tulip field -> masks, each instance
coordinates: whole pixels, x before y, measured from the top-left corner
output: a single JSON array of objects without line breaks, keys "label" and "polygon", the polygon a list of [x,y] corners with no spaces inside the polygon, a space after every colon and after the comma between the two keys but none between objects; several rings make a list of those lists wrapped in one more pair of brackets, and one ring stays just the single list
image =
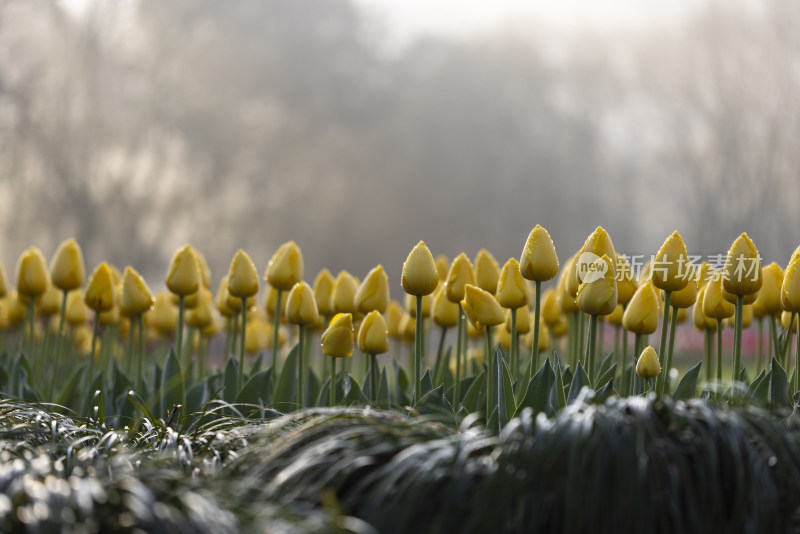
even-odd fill
[{"label": "tulip field", "polygon": [[[474,258],[434,256],[422,240],[410,250],[399,280],[391,280],[380,264],[359,278],[347,272],[305,273],[301,249],[291,241],[277,249],[262,274],[243,249],[234,254],[228,273],[211,273],[201,251],[187,245],[177,250],[162,280],[145,280],[132,265],[121,270],[103,261],[88,272],[79,243],[68,238],[47,259],[36,246],[22,252],[12,278],[0,267],[0,532],[366,532],[616,532],[794,532],[800,529],[800,325],[800,246],[785,269],[773,262],[766,266],[747,233],[735,239],[722,263],[692,261],[677,231],[639,267],[615,249],[609,234],[599,226],[572,257],[561,262],[548,231],[536,225],[516,257],[501,264],[484,248]],[[680,340],[691,335],[703,338],[702,354],[682,354]],[[743,330],[756,340],[757,350],[745,349]],[[733,332],[732,343],[722,341],[725,328]]]}]

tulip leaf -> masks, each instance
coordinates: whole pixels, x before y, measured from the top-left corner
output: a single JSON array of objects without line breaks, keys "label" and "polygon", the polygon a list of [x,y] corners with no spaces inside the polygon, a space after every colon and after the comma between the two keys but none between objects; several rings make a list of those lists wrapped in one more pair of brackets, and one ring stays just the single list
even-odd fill
[{"label": "tulip leaf", "polygon": [[319,378],[311,367],[309,367],[307,381],[305,405],[308,406],[313,406],[318,397],[321,386],[320,380]]},{"label": "tulip leaf", "polygon": [[592,404],[601,404],[605,402],[608,398],[616,393],[614,387],[613,374],[596,392],[592,400]]},{"label": "tulip leaf", "polygon": [[158,426],[163,426],[163,422],[159,419],[155,418],[144,400],[135,392],[132,390],[128,392],[128,398],[131,402],[153,425]]},{"label": "tulip leaf", "polygon": [[341,403],[345,405],[360,404],[367,404],[369,401],[362,391],[357,380],[348,374],[345,374],[344,380],[349,383],[349,387]]},{"label": "tulip leaf", "polygon": [[510,372],[499,349],[496,352],[496,373],[498,377],[498,393],[497,406],[499,427],[501,428],[507,424],[509,416],[513,416],[516,411],[516,407],[513,392],[513,387]]},{"label": "tulip leaf", "polygon": [[388,380],[386,370],[384,367],[381,372],[379,383],[377,399],[378,401],[378,405],[384,407],[389,408],[389,401],[390,401]]},{"label": "tulip leaf", "polygon": [[788,395],[788,385],[786,372],[777,360],[773,356],[772,363],[772,369],[770,387],[770,404],[772,411],[787,410],[791,407]]},{"label": "tulip leaf", "polygon": [[272,385],[272,369],[270,368],[259,372],[250,378],[239,393],[236,402],[239,403],[250,404],[259,406],[269,404],[271,395]]},{"label": "tulip leaf", "polygon": [[186,396],[186,414],[192,414],[199,411],[208,400],[208,382],[207,380],[195,385],[188,390]]},{"label": "tulip leaf", "polygon": [[428,392],[433,390],[433,384],[430,371],[426,369],[425,373],[420,381],[421,385],[420,391],[423,396]]},{"label": "tulip leaf", "polygon": [[82,379],[84,371],[83,367],[75,367],[72,372],[57,394],[55,401],[55,404],[62,406],[68,406],[72,404],[75,398],[75,393],[81,389],[77,386]]},{"label": "tulip leaf", "polygon": [[771,375],[765,370],[763,370],[754,380],[750,385],[745,395],[749,402],[757,406],[763,407],[767,407],[768,403],[770,379]]},{"label": "tulip leaf", "polygon": [[395,383],[395,402],[401,405],[405,405],[409,403],[409,400],[406,394],[411,383],[403,367],[395,360],[393,360]]},{"label": "tulip leaf", "polygon": [[[284,412],[290,409],[297,408],[296,403],[297,369],[297,345],[288,354],[283,365],[272,400],[272,404],[280,411]],[[293,406],[286,406],[285,403],[291,403]]]},{"label": "tulip leaf", "polygon": [[577,399],[583,387],[590,387],[590,380],[581,363],[582,362],[578,362],[576,368],[575,373],[571,380],[567,402],[568,404]]},{"label": "tulip leaf", "polygon": [[[469,413],[477,411],[479,402],[481,397],[481,393],[485,390],[486,372],[482,372],[472,380],[469,386],[464,393],[461,403],[465,410]],[[462,385],[465,383],[462,380]]]},{"label": "tulip leaf", "polygon": [[238,380],[238,370],[239,366],[238,361],[234,358],[229,358],[222,377],[223,385],[222,397],[225,402],[234,403],[238,394],[237,388]]},{"label": "tulip leaf", "polygon": [[673,397],[676,400],[687,400],[695,397],[697,392],[697,388],[700,370],[702,366],[702,362],[699,362],[688,370],[684,375],[675,390]]},{"label": "tulip leaf", "polygon": [[[601,377],[609,370],[611,366],[614,361],[614,355],[613,350],[605,357],[601,364],[596,376],[600,376]],[[605,382],[601,380],[597,380],[596,384],[604,384]]]},{"label": "tulip leaf", "polygon": [[536,374],[529,382],[524,396],[519,404],[516,408],[515,416],[522,411],[522,409],[528,407],[532,409],[535,413],[544,412],[549,415],[554,412],[553,408],[550,402],[550,391],[555,381],[555,374],[551,366],[548,358]]},{"label": "tulip leaf", "polygon": [[609,381],[613,381],[616,375],[617,362],[614,362],[606,368],[604,372],[600,374],[595,384],[597,390],[604,385]]},{"label": "tulip leaf", "polygon": [[567,404],[564,388],[564,384],[561,371],[560,366],[556,368],[555,373],[556,381],[554,387],[556,398],[558,410],[563,409]]},{"label": "tulip leaf", "polygon": [[167,358],[162,375],[160,394],[160,406],[161,414],[164,415],[172,411],[175,405],[186,406],[186,398],[185,385],[179,359],[173,349],[170,349]]}]

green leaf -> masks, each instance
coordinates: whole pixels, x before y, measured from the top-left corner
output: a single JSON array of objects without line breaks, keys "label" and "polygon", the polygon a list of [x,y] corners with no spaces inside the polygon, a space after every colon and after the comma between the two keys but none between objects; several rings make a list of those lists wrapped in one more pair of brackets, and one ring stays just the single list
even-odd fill
[{"label": "green leaf", "polygon": [[349,380],[349,389],[341,402],[343,405],[361,404],[360,405],[368,404],[369,400],[363,393],[357,380],[348,374],[346,374],[346,380]]},{"label": "green leaf", "polygon": [[608,366],[604,372],[600,374],[595,384],[598,389],[609,381],[613,381],[616,375],[617,363],[613,363]]},{"label": "green leaf", "polygon": [[377,398],[379,406],[389,408],[389,388],[387,375],[385,367],[381,370],[381,374],[379,382],[378,394]]},{"label": "green leaf", "polygon": [[401,405],[408,405],[409,400],[406,394],[409,389],[411,382],[402,366],[400,366],[396,360],[393,360],[395,383],[395,401]]},{"label": "green leaf", "polygon": [[[296,408],[297,365],[297,345],[289,353],[284,363],[282,371],[278,380],[272,401],[274,406],[287,403],[292,403],[292,408]],[[278,407],[279,411],[286,411],[287,406],[283,406],[284,410]]]},{"label": "green leaf", "polygon": [[688,370],[684,375],[678,385],[673,395],[674,400],[687,400],[695,397],[697,392],[697,388],[700,370],[703,362],[699,362]]},{"label": "green leaf", "polygon": [[93,396],[92,402],[92,406],[97,408],[97,412],[95,420],[102,426],[106,425],[105,424],[104,405],[104,396],[101,390],[96,390]]},{"label": "green leaf", "polygon": [[[762,377],[759,381],[758,377],[751,385],[752,393],[751,402],[763,407],[767,407],[769,402],[769,388],[771,380],[771,372],[762,371]],[[750,393],[750,389],[748,389],[748,394]]]},{"label": "green leaf", "polygon": [[223,386],[222,397],[225,402],[230,403],[234,403],[238,395],[237,387],[238,381],[238,361],[232,357],[228,359],[223,375]]},{"label": "green leaf", "polygon": [[[615,355],[612,350],[603,360],[599,369],[596,376],[602,377],[611,367],[612,363],[615,364],[613,356]],[[595,384],[605,384],[605,380],[598,380]]]},{"label": "green leaf", "polygon": [[[481,392],[485,391],[486,372],[482,372],[472,380],[465,392],[461,401],[463,408],[469,413],[477,411]],[[463,380],[461,384],[465,384]]]},{"label": "green leaf", "polygon": [[551,366],[548,358],[545,363],[529,382],[524,396],[522,400],[516,408],[515,416],[527,407],[532,408],[535,413],[544,412],[549,415],[555,412],[549,401],[549,397],[551,388],[555,382],[555,374]]},{"label": "green leaf", "polygon": [[208,397],[209,392],[208,387],[208,379],[194,386],[187,391],[186,399],[187,397],[186,413],[190,414],[198,412],[206,403],[209,400]]},{"label": "green leaf", "polygon": [[613,385],[614,385],[613,376],[607,380],[603,386],[599,388],[592,399],[592,404],[601,404],[605,402],[609,397],[616,394]]},{"label": "green leaf", "polygon": [[430,371],[426,369],[425,373],[422,377],[420,381],[421,385],[420,391],[423,396],[428,392],[433,390],[433,384]]},{"label": "green leaf", "polygon": [[555,369],[556,382],[554,387],[556,395],[557,404],[558,410],[563,409],[567,405],[562,374],[560,366]]},{"label": "green leaf", "polygon": [[82,380],[84,371],[83,367],[79,366],[73,369],[71,374],[67,380],[63,385],[56,396],[55,403],[61,406],[73,406],[76,397],[75,393],[80,390],[79,384]]},{"label": "green leaf", "polygon": [[158,426],[163,427],[163,421],[154,417],[152,413],[144,400],[135,392],[132,390],[128,392],[128,397],[131,402],[154,426]]},{"label": "green leaf", "polygon": [[[306,397],[305,402],[306,406],[313,406],[318,397],[321,386],[320,380],[312,368],[309,365],[308,371],[306,393]],[[271,395],[271,385],[270,387],[270,397]]]},{"label": "green leaf", "polygon": [[239,394],[236,400],[237,403],[251,404],[259,406],[265,405],[270,403],[271,392],[272,388],[272,368],[261,371],[250,378]]},{"label": "green leaf", "polygon": [[590,383],[589,378],[582,365],[581,362],[578,362],[574,375],[570,384],[569,393],[566,403],[570,403],[576,399],[583,387],[590,387]]},{"label": "green leaf", "polygon": [[172,348],[170,349],[165,364],[161,379],[160,409],[162,414],[170,413],[174,405],[186,406],[186,398],[185,385],[179,359]]},{"label": "green leaf", "polygon": [[785,371],[778,361],[773,356],[772,363],[772,373],[770,385],[770,403],[772,411],[784,410],[788,410],[792,407],[789,402],[787,376]]},{"label": "green leaf", "polygon": [[516,408],[513,391],[513,386],[510,372],[501,352],[498,350],[496,354],[496,362],[497,360],[496,370],[497,376],[502,377],[502,387],[498,387],[498,414],[499,424],[501,428],[507,424],[509,416],[513,416],[516,412]]}]

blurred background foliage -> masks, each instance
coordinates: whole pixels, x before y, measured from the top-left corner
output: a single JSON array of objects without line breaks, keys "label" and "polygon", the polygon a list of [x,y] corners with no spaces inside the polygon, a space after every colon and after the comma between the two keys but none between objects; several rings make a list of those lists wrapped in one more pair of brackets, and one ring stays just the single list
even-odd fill
[{"label": "blurred background foliage", "polygon": [[484,246],[500,259],[518,255],[532,226],[547,226],[564,261],[599,223],[609,230],[619,252],[653,254],[668,233],[678,228],[693,254],[721,253],[740,231],[748,231],[767,260],[785,263],[798,242],[800,183],[800,3],[793,0],[687,2],[680,16],[607,31],[563,30],[523,17],[467,34],[421,33],[398,45],[387,38],[392,21],[364,5],[346,0],[176,0],[82,1],[79,11],[72,0],[0,0],[0,260],[11,270],[19,251],[34,242],[49,256],[64,237],[77,237],[91,266],[104,258],[120,266],[132,264],[157,286],[173,251],[188,240],[206,255],[216,276],[224,272],[236,248],[246,248],[261,271],[278,244],[293,238],[302,247],[309,280],[322,266],[361,275],[383,262],[398,295],[400,266],[413,244],[424,238],[434,253],[473,255]]}]

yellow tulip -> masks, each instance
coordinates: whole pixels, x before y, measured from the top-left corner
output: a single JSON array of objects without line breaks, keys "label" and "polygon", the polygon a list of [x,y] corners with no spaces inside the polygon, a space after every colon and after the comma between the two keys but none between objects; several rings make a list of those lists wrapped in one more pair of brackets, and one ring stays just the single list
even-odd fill
[{"label": "yellow tulip", "polygon": [[505,327],[501,326],[496,326],[493,330],[495,343],[499,344],[505,350],[510,350],[511,346],[511,335]]},{"label": "yellow tulip", "polygon": [[777,314],[781,309],[781,292],[784,275],[780,266],[776,263],[772,262],[762,270],[763,281],[755,302],[753,303],[755,316],[765,316]]},{"label": "yellow tulip", "polygon": [[716,277],[718,278],[707,283],[702,305],[704,314],[708,317],[714,319],[723,319],[731,316],[735,313],[735,308],[733,304],[725,300],[722,295],[722,277]]},{"label": "yellow tulip", "polygon": [[343,269],[338,275],[334,284],[331,296],[331,306],[334,312],[339,313],[352,313],[356,311],[355,302],[355,296],[358,289],[358,283],[355,278]]},{"label": "yellow tulip", "polygon": [[576,254],[569,259],[566,265],[566,270],[564,274],[564,290],[574,299],[577,295],[580,284],[580,280],[578,277],[578,261],[580,254],[580,250]]},{"label": "yellow tulip", "polygon": [[436,288],[439,282],[439,278],[437,268],[432,255],[426,244],[421,240],[412,250],[409,254],[403,266],[402,275],[402,284],[405,291],[411,295],[422,296],[431,294]]},{"label": "yellow tulip", "polygon": [[374,310],[384,313],[388,307],[390,299],[390,294],[388,277],[383,268],[382,265],[378,265],[369,272],[355,294],[354,301],[356,310],[362,313],[367,313]]},{"label": "yellow tulip", "polygon": [[674,291],[671,295],[671,306],[681,309],[689,308],[697,301],[697,285],[693,276],[683,289]]},{"label": "yellow tulip", "polygon": [[293,240],[281,245],[269,261],[266,269],[265,278],[271,286],[281,290],[290,290],[297,283],[302,280],[304,268],[302,254],[300,249]]},{"label": "yellow tulip", "polygon": [[[522,335],[526,334],[531,331],[532,318],[530,314],[523,310],[523,311],[517,313],[517,319],[516,330],[517,334]],[[512,310],[508,308],[505,312],[505,328],[510,334],[511,328],[511,316]]]},{"label": "yellow tulip", "polygon": [[67,323],[73,326],[84,325],[88,320],[88,308],[84,301],[84,296],[81,290],[75,290],[68,293],[65,317]]},{"label": "yellow tulip", "polygon": [[98,321],[100,325],[105,326],[115,325],[119,322],[120,316],[118,306],[111,309],[100,313],[98,317]]},{"label": "yellow tulip", "polygon": [[[742,309],[742,328],[745,329],[751,326],[754,315],[753,309],[753,305],[744,305]],[[732,328],[735,328],[735,318],[736,317],[732,316],[725,319],[725,325]]]},{"label": "yellow tulip", "polygon": [[703,302],[705,295],[707,284],[700,287],[697,293],[696,301],[693,307],[692,315],[694,327],[701,331],[708,330],[713,332],[716,331],[717,325],[716,321],[707,317],[703,312]]},{"label": "yellow tulip", "polygon": [[504,264],[497,286],[497,299],[500,305],[505,308],[519,308],[525,306],[528,300],[528,293],[527,286],[520,272],[520,267],[516,259],[512,258]]},{"label": "yellow tulip", "polygon": [[332,357],[351,357],[353,350],[353,327],[352,314],[348,313],[339,313],[334,316],[326,330],[322,334],[321,338],[323,353]]},{"label": "yellow tulip", "polygon": [[480,326],[494,326],[505,323],[505,316],[501,307],[493,295],[471,284],[467,284],[465,288],[465,296],[461,303],[463,309],[466,315],[476,328],[480,328]]},{"label": "yellow tulip", "polygon": [[658,356],[654,348],[648,345],[642,352],[637,361],[636,368],[636,372],[638,376],[648,379],[657,377],[661,372],[661,368]]},{"label": "yellow tulip", "polygon": [[206,259],[202,253],[195,249],[194,250],[198,265],[200,276],[201,283],[203,287],[210,290],[212,281],[211,272]]},{"label": "yellow tulip", "polygon": [[57,288],[51,284],[48,284],[47,290],[40,296],[38,301],[39,311],[42,315],[48,316],[57,314],[60,310],[61,298],[61,294]]},{"label": "yellow tulip", "polygon": [[294,285],[288,295],[285,310],[286,319],[290,324],[307,325],[312,324],[317,321],[319,315],[313,292],[310,286],[305,282],[301,281]]},{"label": "yellow tulip", "polygon": [[585,268],[595,261],[595,257],[590,256],[588,260],[586,257],[581,258],[582,254],[590,253],[595,256],[600,257],[606,256],[614,263],[616,263],[616,253],[610,236],[602,226],[598,226],[593,233],[588,236],[582,248],[578,254],[577,261],[578,263],[576,273],[578,282],[582,282],[583,278],[586,273],[582,271],[581,267]]},{"label": "yellow tulip", "polygon": [[383,317],[379,311],[373,310],[367,314],[362,322],[358,332],[358,346],[362,353],[369,354],[382,354],[389,351],[389,346],[387,326]]},{"label": "yellow tulip", "polygon": [[[783,311],[780,318],[782,327],[788,330],[790,334],[795,334],[797,326],[797,321],[796,314],[793,322],[791,318],[793,313],[794,312],[788,311]],[[791,328],[790,325],[790,320],[791,321]]]},{"label": "yellow tulip", "polygon": [[402,322],[404,313],[402,308],[397,301],[392,300],[389,305],[386,315],[386,319],[388,335],[396,339],[400,339],[403,335],[402,326]]},{"label": "yellow tulip", "polygon": [[47,288],[48,276],[44,256],[38,248],[32,246],[22,253],[19,258],[17,266],[17,290],[20,295],[26,297],[37,297],[45,292]]},{"label": "yellow tulip", "polygon": [[800,312],[800,256],[796,256],[788,265],[784,274],[781,289],[781,301],[784,309],[791,312]]},{"label": "yellow tulip", "polygon": [[596,260],[591,268],[596,272],[603,273],[603,277],[592,281],[587,277],[584,278],[585,281],[580,285],[577,297],[577,302],[580,309],[585,313],[598,316],[611,314],[617,304],[617,292],[614,268],[611,259],[606,255],[604,255]]},{"label": "yellow tulip", "polygon": [[666,291],[679,291],[686,286],[691,277],[691,269],[685,244],[679,233],[675,230],[665,241],[655,257],[652,273],[652,283],[657,288]]},{"label": "yellow tulip", "polygon": [[607,315],[605,318],[609,324],[616,326],[622,326],[623,310],[622,304],[618,303],[614,309],[611,314]]},{"label": "yellow tulip", "polygon": [[204,330],[214,322],[214,312],[212,296],[209,290],[205,286],[199,289],[198,301],[197,305],[187,314],[186,323],[188,326]]},{"label": "yellow tulip", "polygon": [[628,262],[623,256],[618,256],[615,267],[617,285],[618,303],[624,305],[628,304],[639,287]]},{"label": "yellow tulip", "polygon": [[229,305],[229,298],[231,298],[228,289],[228,276],[226,273],[220,281],[215,298],[215,306],[220,313],[221,314],[226,317],[230,317],[235,316],[239,307],[234,308]]},{"label": "yellow tulip", "polygon": [[444,288],[440,287],[434,295],[432,311],[434,323],[441,327],[452,327],[457,325],[459,312],[458,305],[450,301],[447,297]]},{"label": "yellow tulip", "polygon": [[160,290],[156,296],[151,319],[153,325],[161,337],[166,337],[172,334],[177,328],[178,314],[178,310],[171,301],[168,294]]},{"label": "yellow tulip", "polygon": [[497,290],[500,273],[500,269],[497,261],[487,250],[482,248],[476,256],[474,268],[476,285],[487,292],[494,294]]},{"label": "yellow tulip", "polygon": [[313,286],[314,297],[317,304],[319,313],[324,316],[328,316],[334,313],[331,297],[334,285],[334,279],[328,268],[323,268],[319,273],[315,279]]},{"label": "yellow tulip", "polygon": [[411,342],[415,341],[416,329],[416,324],[415,319],[411,317],[409,313],[403,313],[400,323],[400,333],[403,340]]},{"label": "yellow tulip", "polygon": [[445,255],[441,254],[436,257],[435,263],[437,271],[438,276],[440,283],[445,283],[449,269],[449,260]]},{"label": "yellow tulip", "polygon": [[269,335],[268,337],[269,328],[266,323],[260,320],[254,320],[252,321],[248,321],[245,328],[245,353],[252,355],[262,352],[267,348],[269,341]]},{"label": "yellow tulip", "polygon": [[8,295],[9,291],[8,286],[5,270],[2,264],[0,262],[0,299]]},{"label": "yellow tulip", "polygon": [[462,253],[456,257],[450,267],[445,288],[447,298],[452,302],[458,302],[465,298],[465,287],[469,284],[475,285],[475,277],[472,265],[466,254]]},{"label": "yellow tulip", "polygon": [[553,288],[549,288],[543,293],[542,310],[542,317],[546,325],[551,326],[551,327],[559,322],[561,318],[561,311],[557,293]]},{"label": "yellow tulip", "polygon": [[[416,318],[416,297],[407,293],[403,302],[408,313],[412,318]],[[433,295],[426,295],[422,297],[421,307],[422,317],[430,317],[433,301]],[[439,291],[438,287],[434,294]]]},{"label": "yellow tulip", "polygon": [[130,267],[126,267],[123,276],[121,301],[120,306],[123,313],[130,316],[137,316],[149,310],[153,305],[154,299],[150,290],[146,283],[139,273]]},{"label": "yellow tulip", "polygon": [[63,291],[70,291],[78,288],[82,286],[85,278],[85,270],[83,256],[79,245],[74,239],[70,238],[62,242],[57,249],[51,261],[50,270],[51,281],[55,287]]},{"label": "yellow tulip", "polygon": [[84,299],[87,306],[97,312],[103,312],[111,310],[115,306],[114,298],[115,294],[112,274],[108,264],[102,261],[95,269],[91,275],[88,282]]},{"label": "yellow tulip", "polygon": [[695,280],[698,286],[698,289],[706,285],[713,275],[714,271],[710,264],[704,260],[696,271],[695,276]]},{"label": "yellow tulip", "polygon": [[723,287],[730,293],[737,295],[748,295],[756,293],[762,285],[761,263],[759,254],[753,242],[746,233],[742,233],[733,243],[728,253],[723,270]]},{"label": "yellow tulip", "polygon": [[539,281],[546,281],[554,278],[557,274],[559,269],[559,265],[556,251],[552,240],[547,230],[538,224],[530,233],[523,250],[519,263],[519,269],[522,276],[528,280]]},{"label": "yellow tulip", "polygon": [[249,256],[240,248],[235,254],[229,269],[228,280],[228,290],[231,296],[238,298],[247,298],[256,295],[259,289],[258,274],[255,266]]},{"label": "yellow tulip", "polygon": [[558,299],[563,314],[569,315],[568,314],[580,311],[580,309],[577,303],[575,295],[573,295],[569,292],[567,279],[569,276],[568,274],[564,276],[563,283],[560,282],[557,291],[559,292]]},{"label": "yellow tulip", "polygon": [[[733,304],[736,304],[738,296],[734,294],[727,291],[723,283],[721,291],[724,299]],[[746,295],[743,295],[743,304],[750,304],[754,303],[757,298],[758,292]]]},{"label": "yellow tulip", "polygon": [[650,281],[645,281],[637,290],[627,307],[623,315],[623,325],[626,330],[639,334],[644,334],[648,335],[654,333],[657,329],[659,314],[658,296],[654,287]]},{"label": "yellow tulip", "polygon": [[178,250],[173,257],[167,274],[166,283],[168,289],[174,294],[184,296],[196,293],[200,285],[200,273],[196,256],[193,248],[187,244]]}]

